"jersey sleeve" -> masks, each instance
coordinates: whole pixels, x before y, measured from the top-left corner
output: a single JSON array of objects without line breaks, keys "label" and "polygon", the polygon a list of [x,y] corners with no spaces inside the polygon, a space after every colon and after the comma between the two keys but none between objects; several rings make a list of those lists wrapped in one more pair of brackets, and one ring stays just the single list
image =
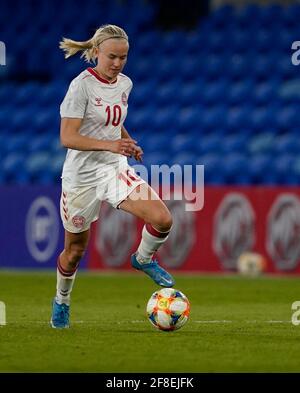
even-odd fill
[{"label": "jersey sleeve", "polygon": [[128,78],[130,83],[129,82],[128,96],[130,94],[133,87],[133,83],[131,79]]},{"label": "jersey sleeve", "polygon": [[60,107],[60,113],[61,117],[79,118],[83,118],[87,107],[88,99],[82,80],[73,80],[70,85],[66,95]]}]

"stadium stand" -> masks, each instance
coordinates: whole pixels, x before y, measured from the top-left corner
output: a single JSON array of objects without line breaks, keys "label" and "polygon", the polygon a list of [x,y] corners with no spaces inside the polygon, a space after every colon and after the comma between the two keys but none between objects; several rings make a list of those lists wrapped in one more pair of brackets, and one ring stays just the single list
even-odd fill
[{"label": "stadium stand", "polygon": [[[87,66],[78,57],[65,60],[57,44],[63,36],[81,40],[88,38],[100,24],[115,23],[123,27],[129,34],[131,47],[125,73],[130,76],[134,84],[129,103],[129,113],[125,124],[129,131],[141,144],[145,153],[145,165],[183,163],[202,164],[206,166],[206,184],[299,184],[300,178],[299,152],[300,119],[298,115],[300,89],[293,89],[299,82],[299,68],[291,63],[291,45],[300,35],[300,4],[292,4],[286,7],[276,4],[261,7],[255,4],[240,8],[227,5],[218,8],[197,22],[193,29],[175,28],[163,30],[156,24],[157,8],[156,2],[137,0],[123,2],[115,1],[86,0],[84,9],[79,1],[18,1],[1,3],[0,26],[7,26],[0,33],[0,40],[7,44],[7,65],[0,68],[0,184],[26,183],[49,184],[58,182],[65,151],[59,144],[59,105],[71,80]],[[8,27],[5,22],[13,10],[18,8]],[[28,20],[34,15],[39,15],[33,24]]]}]

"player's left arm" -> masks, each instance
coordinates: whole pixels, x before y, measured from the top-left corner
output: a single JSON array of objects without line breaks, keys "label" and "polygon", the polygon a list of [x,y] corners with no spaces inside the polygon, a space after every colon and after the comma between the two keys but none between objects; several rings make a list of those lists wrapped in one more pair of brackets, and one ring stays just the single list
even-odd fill
[{"label": "player's left arm", "polygon": [[[143,151],[140,146],[136,146],[138,145],[134,146],[135,151],[134,156],[134,157],[137,161],[142,162]],[[129,134],[123,124],[121,127],[121,138],[126,138],[133,139]]]}]

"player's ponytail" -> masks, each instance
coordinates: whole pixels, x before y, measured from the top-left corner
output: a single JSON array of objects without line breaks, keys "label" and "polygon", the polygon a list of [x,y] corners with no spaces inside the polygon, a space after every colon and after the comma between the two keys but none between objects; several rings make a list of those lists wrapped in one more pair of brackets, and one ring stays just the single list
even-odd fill
[{"label": "player's ponytail", "polygon": [[65,52],[65,58],[69,58],[69,57],[74,55],[80,51],[82,52],[81,57],[83,57],[88,63],[95,62],[95,53],[94,49],[98,47],[103,42],[108,39],[113,38],[119,38],[124,39],[128,41],[128,37],[125,31],[121,28],[117,26],[113,25],[104,25],[97,29],[93,37],[86,41],[75,41],[67,38],[63,38],[63,40],[59,43],[59,47]]}]

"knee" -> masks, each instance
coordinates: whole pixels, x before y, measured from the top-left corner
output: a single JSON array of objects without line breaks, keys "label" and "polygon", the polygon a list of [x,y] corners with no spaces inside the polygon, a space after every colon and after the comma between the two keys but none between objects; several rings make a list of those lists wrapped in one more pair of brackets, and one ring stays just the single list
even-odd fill
[{"label": "knee", "polygon": [[169,211],[163,211],[156,214],[151,223],[157,230],[164,232],[166,232],[170,230],[173,222],[172,217]]},{"label": "knee", "polygon": [[85,252],[85,247],[77,244],[75,245],[71,245],[69,249],[68,250],[64,250],[66,251],[66,255],[69,267],[72,268],[76,268],[83,256]]}]

